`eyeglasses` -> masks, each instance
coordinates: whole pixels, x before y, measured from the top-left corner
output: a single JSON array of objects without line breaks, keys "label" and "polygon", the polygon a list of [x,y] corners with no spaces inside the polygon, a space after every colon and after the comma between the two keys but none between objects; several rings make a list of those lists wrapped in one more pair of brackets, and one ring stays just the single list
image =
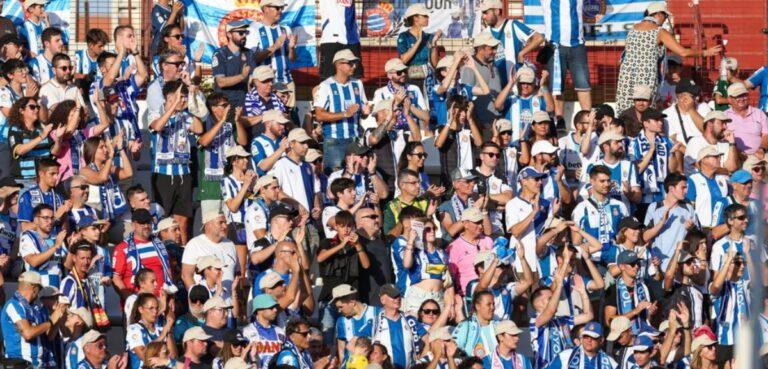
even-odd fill
[{"label": "eyeglasses", "polygon": [[174,66],[178,67],[182,66],[186,64],[184,61],[172,62],[166,61],[165,64],[173,65]]},{"label": "eyeglasses", "polygon": [[735,99],[739,100],[744,99],[748,99],[748,94],[743,94],[743,95],[732,97]]},{"label": "eyeglasses", "polygon": [[25,107],[30,110],[38,110],[40,107],[40,105],[32,104],[28,105]]},{"label": "eyeglasses", "polygon": [[96,343],[95,346],[96,348],[102,350],[100,349],[104,349],[106,348],[106,344],[102,342],[98,342],[100,343]]},{"label": "eyeglasses", "polygon": [[36,218],[38,218],[45,221],[49,221],[54,219],[54,217],[52,216],[39,216]]},{"label": "eyeglasses", "polygon": [[249,35],[250,32],[247,30],[233,30],[232,33],[236,33],[242,36],[245,35]]},{"label": "eyeglasses", "polygon": [[436,308],[437,309],[422,309],[421,312],[424,315],[437,315],[440,313],[440,309]]},{"label": "eyeglasses", "polygon": [[206,299],[190,299],[190,302],[194,304],[204,304],[206,301]]},{"label": "eyeglasses", "polygon": [[420,184],[420,181],[416,180],[417,181],[404,181],[401,183],[405,184],[410,185],[416,184]]},{"label": "eyeglasses", "polygon": [[279,12],[281,12],[285,9],[282,7],[270,6],[266,6],[273,9],[274,9]]},{"label": "eyeglasses", "polygon": [[415,156],[422,159],[426,159],[428,156],[428,154],[426,153],[412,153],[409,155]]},{"label": "eyeglasses", "polygon": [[61,66],[57,67],[57,68],[67,72],[73,69],[72,68],[72,67],[68,65],[66,66]]},{"label": "eyeglasses", "polygon": [[363,216],[362,218],[366,219],[370,219],[374,220],[379,218],[380,217],[376,214],[370,214],[372,215]]},{"label": "eyeglasses", "polygon": [[306,337],[312,332],[308,330],[306,331],[297,331],[293,333],[296,334]]},{"label": "eyeglasses", "polygon": [[500,157],[500,153],[483,152],[483,154],[487,155],[492,158],[496,158]]},{"label": "eyeglasses", "polygon": [[75,186],[72,186],[72,189],[79,189],[84,191],[88,189],[89,185],[85,184],[81,185]]},{"label": "eyeglasses", "polygon": [[166,37],[170,37],[175,39],[178,40],[182,39],[184,37],[183,34],[175,34],[173,35],[169,35]]}]

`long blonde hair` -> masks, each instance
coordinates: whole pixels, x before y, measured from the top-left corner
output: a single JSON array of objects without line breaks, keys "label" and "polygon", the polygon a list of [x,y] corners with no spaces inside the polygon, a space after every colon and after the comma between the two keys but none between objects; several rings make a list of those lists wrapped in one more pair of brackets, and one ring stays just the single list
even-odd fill
[{"label": "long blonde hair", "polygon": [[159,357],[162,349],[166,347],[164,342],[153,341],[149,343],[145,346],[143,362],[143,368],[151,368],[148,363],[149,359],[155,357]]},{"label": "long blonde hair", "polygon": [[705,346],[701,346],[695,350],[691,353],[691,360],[690,369],[701,369],[703,366],[703,359],[701,355],[701,351],[704,347]]}]

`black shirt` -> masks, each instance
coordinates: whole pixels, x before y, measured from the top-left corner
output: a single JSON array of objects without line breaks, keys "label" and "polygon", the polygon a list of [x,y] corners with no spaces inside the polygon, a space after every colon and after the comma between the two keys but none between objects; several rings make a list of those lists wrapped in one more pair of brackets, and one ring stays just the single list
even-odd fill
[{"label": "black shirt", "polygon": [[360,235],[360,241],[367,253],[370,261],[370,266],[367,272],[368,278],[361,278],[360,283],[359,295],[362,301],[368,304],[379,305],[379,288],[385,284],[394,283],[394,275],[391,257],[391,250],[389,244],[380,238],[376,238],[369,240]]},{"label": "black shirt", "polygon": [[[614,284],[607,289],[604,302],[605,306],[612,306],[618,310],[617,306],[618,302],[617,297],[617,286],[618,285]],[[629,290],[630,295],[634,295],[634,286],[627,286],[628,292]],[[616,277],[619,278],[621,277]]]},{"label": "black shirt", "polygon": [[[319,270],[324,284],[318,297],[320,301],[331,301],[333,287],[343,284],[348,284],[360,291],[359,283],[360,269],[359,259],[355,248],[347,244],[346,246],[324,261],[319,263]],[[336,237],[332,239],[321,239],[318,251],[329,249],[339,245],[340,240]]]}]

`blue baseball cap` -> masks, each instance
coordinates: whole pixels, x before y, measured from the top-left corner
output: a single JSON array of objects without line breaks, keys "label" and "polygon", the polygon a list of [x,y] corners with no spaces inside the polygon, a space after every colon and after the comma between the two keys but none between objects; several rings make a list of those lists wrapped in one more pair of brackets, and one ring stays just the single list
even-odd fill
[{"label": "blue baseball cap", "polygon": [[258,310],[267,309],[279,304],[271,294],[262,293],[253,298],[251,305],[252,314]]},{"label": "blue baseball cap", "polygon": [[546,177],[546,173],[542,173],[531,167],[525,167],[518,175],[518,180],[526,179],[531,178],[542,178]]},{"label": "blue baseball cap", "polygon": [[235,30],[243,29],[247,29],[251,23],[249,19],[237,19],[239,20],[234,20],[229,22],[225,27],[226,32],[229,32]]},{"label": "blue baseball cap", "polygon": [[602,326],[598,323],[593,321],[586,324],[581,332],[581,336],[588,336],[597,339],[602,337],[603,333]]},{"label": "blue baseball cap", "polygon": [[624,250],[618,255],[617,260],[617,264],[621,265],[624,264],[632,264],[638,261],[638,255],[633,251],[628,250]]},{"label": "blue baseball cap", "polygon": [[731,181],[735,183],[745,184],[748,182],[753,181],[753,179],[751,175],[748,171],[743,169],[740,169],[736,171],[731,175]]},{"label": "blue baseball cap", "polygon": [[648,324],[641,324],[641,326],[638,332],[637,336],[642,336],[650,338],[654,338],[658,337],[661,333],[661,332],[652,326]]},{"label": "blue baseball cap", "polygon": [[105,224],[105,222],[101,220],[93,218],[94,217],[88,216],[83,216],[77,221],[76,226],[77,230],[81,230],[87,227],[94,225],[100,225]]},{"label": "blue baseball cap", "polygon": [[633,351],[637,352],[641,352],[649,350],[653,348],[654,344],[651,338],[646,336],[639,336],[635,338],[635,339],[632,346]]}]

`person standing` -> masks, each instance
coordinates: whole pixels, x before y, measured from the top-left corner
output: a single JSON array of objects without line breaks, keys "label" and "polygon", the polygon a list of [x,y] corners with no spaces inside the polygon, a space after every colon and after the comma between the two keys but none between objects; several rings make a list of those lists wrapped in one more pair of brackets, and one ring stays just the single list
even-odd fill
[{"label": "person standing", "polygon": [[383,286],[380,290],[380,299],[382,308],[375,317],[373,323],[373,340],[379,342],[387,348],[387,352],[391,353],[392,361],[395,369],[409,369],[414,362],[427,333],[423,326],[414,317],[406,315],[400,311],[401,303],[401,297],[400,290],[395,286],[390,284]]},{"label": "person standing", "polygon": [[491,124],[499,115],[494,105],[494,98],[502,90],[501,78],[494,63],[498,48],[501,42],[492,36],[490,32],[482,32],[473,39],[474,55],[469,57],[460,71],[460,79],[465,89],[465,93],[469,100],[474,103],[477,122],[485,122],[481,128],[485,141],[491,138]]},{"label": "person standing", "polygon": [[734,132],[726,130],[726,126],[732,121],[723,111],[715,110],[707,114],[703,120],[703,127],[702,136],[691,138],[687,143],[684,157],[683,168],[683,174],[688,175],[692,174],[695,170],[694,166],[697,161],[698,153],[707,146],[712,146],[716,147],[717,151],[721,156],[720,165],[730,172],[735,172],[739,167],[739,154],[737,150]]},{"label": "person standing", "polygon": [[275,82],[285,84],[291,93],[291,97],[287,105],[291,107],[295,106],[295,85],[291,73],[289,63],[296,60],[296,50],[298,35],[294,34],[290,27],[279,24],[280,18],[284,11],[287,4],[284,0],[267,0],[261,2],[262,17],[260,22],[253,22],[249,27],[249,33],[246,41],[245,48],[253,50],[256,63],[269,66],[275,71]]},{"label": "person standing", "polygon": [[518,20],[503,18],[503,13],[506,3],[499,0],[492,0],[488,1],[483,1],[480,10],[482,13],[482,20],[489,29],[494,38],[501,42],[496,54],[500,54],[504,57],[497,58],[495,64],[501,78],[501,86],[507,85],[510,75],[515,75],[516,71],[523,65],[525,56],[529,53],[537,48],[544,40],[543,36]]},{"label": "person standing", "polygon": [[243,106],[246,94],[248,78],[252,69],[256,67],[256,60],[252,51],[245,47],[248,33],[249,21],[244,19],[228,22],[225,27],[227,40],[227,44],[218,49],[213,55],[211,65],[213,69],[212,73],[214,77],[214,91],[223,93],[228,97],[231,104],[235,106]]},{"label": "person standing", "polygon": [[658,62],[664,55],[667,49],[682,57],[704,57],[718,55],[722,49],[720,45],[707,49],[695,50],[681,46],[674,35],[663,26],[671,16],[666,2],[656,2],[650,4],[645,11],[644,17],[640,22],[635,24],[627,35],[626,48],[620,67],[617,89],[617,112],[621,114],[632,105],[633,86],[642,85],[650,87],[652,102],[657,95],[658,69]]},{"label": "person standing", "polygon": [[[600,164],[591,168],[589,175],[591,188],[591,193],[589,197],[577,204],[573,212],[573,220],[580,230],[584,230],[599,241],[604,247],[609,246],[619,230],[618,224],[621,219],[629,215],[629,211],[622,201],[610,197],[610,189],[613,184],[611,177],[611,170],[607,167]],[[572,232],[573,243],[577,245],[582,243],[582,237],[580,232]]]},{"label": "person standing", "polygon": [[243,328],[242,334],[248,341],[256,344],[260,362],[262,368],[266,368],[273,356],[279,352],[282,344],[286,340],[285,329],[277,324],[278,313],[280,306],[273,296],[269,294],[263,293],[255,296],[251,302],[251,306],[253,321]]},{"label": "person standing", "polygon": [[699,170],[695,172],[688,177],[688,190],[686,195],[686,199],[693,204],[698,222],[704,229],[711,229],[717,225],[717,215],[721,213],[721,209],[725,204],[725,200],[729,193],[730,189],[728,184],[729,180],[728,175],[720,174],[722,169],[720,165],[721,155],[715,146],[706,146],[700,150],[697,157],[697,161]]},{"label": "person standing", "polygon": [[367,254],[370,262],[368,278],[361,278],[358,284],[360,285],[359,294],[361,301],[368,303],[374,303],[377,296],[377,292],[383,285],[393,283],[395,279],[393,270],[390,245],[384,239],[381,230],[381,217],[380,212],[368,207],[363,207],[354,213],[359,240]]},{"label": "person standing", "polygon": [[341,168],[346,148],[360,135],[360,120],[371,112],[362,81],[353,77],[359,58],[348,49],[337,51],[333,58],[334,74],[326,79],[319,85],[314,97],[315,119],[322,124],[323,147],[325,171],[329,173]]},{"label": "person standing", "polygon": [[511,369],[532,369],[532,365],[529,359],[525,356],[517,351],[518,345],[522,331],[512,320],[504,320],[495,323],[494,328],[498,344],[495,350],[483,358],[484,367],[488,368]]},{"label": "person standing", "polygon": [[310,164],[303,161],[308,149],[308,144],[312,140],[303,128],[295,128],[289,132],[286,139],[288,146],[287,154],[279,159],[274,165],[271,171],[268,173],[274,176],[285,195],[291,197],[307,211],[311,213],[315,206],[314,195],[318,190],[315,186],[314,178]]},{"label": "person standing", "polygon": [[677,83],[675,89],[676,97],[676,102],[661,112],[667,116],[665,123],[665,131],[670,138],[676,138],[676,140],[684,144],[688,144],[690,140],[696,137],[701,137],[704,130],[704,118],[711,110],[707,104],[699,102],[701,88],[690,79],[684,78]]},{"label": "person standing", "polygon": [[46,204],[39,204],[32,212],[32,221],[29,228],[21,233],[19,244],[19,255],[24,261],[26,270],[38,272],[45,285],[58,288],[62,277],[62,261],[66,259],[68,252],[64,243],[64,239],[67,233],[63,231],[57,233],[54,229],[54,212],[52,207]]},{"label": "person standing", "polygon": [[233,291],[233,283],[235,279],[235,275],[242,263],[239,262],[235,246],[233,242],[227,239],[227,224],[223,213],[217,210],[204,213],[202,217],[203,233],[195,237],[186,244],[182,258],[182,270],[181,277],[187,290],[197,283],[194,276],[197,263],[200,258],[209,255],[213,255],[223,262],[224,268],[222,268],[222,286],[228,291]]},{"label": "person standing", "polygon": [[[697,225],[697,221],[693,205],[685,201],[688,190],[687,178],[677,173],[670,173],[665,179],[663,184],[666,195],[662,200],[651,204],[648,208],[643,222],[646,226],[646,230],[643,235],[644,240],[653,240],[652,247],[661,251],[663,255],[661,269],[666,270],[676,244],[684,239],[688,230]],[[652,230],[663,223],[659,231]]]}]

